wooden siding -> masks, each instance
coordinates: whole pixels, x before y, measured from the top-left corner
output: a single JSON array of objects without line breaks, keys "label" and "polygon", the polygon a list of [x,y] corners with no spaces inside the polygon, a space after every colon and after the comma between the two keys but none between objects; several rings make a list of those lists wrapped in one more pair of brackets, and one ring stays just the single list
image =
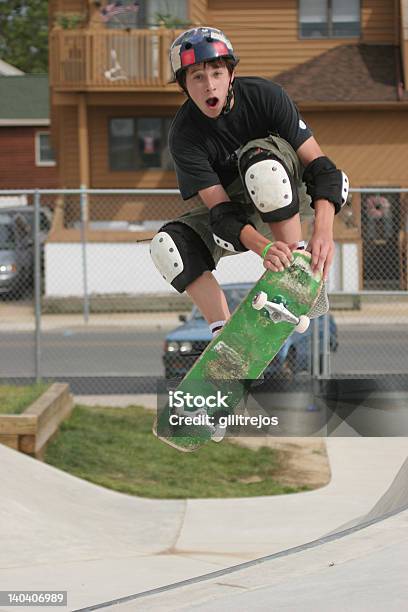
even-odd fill
[{"label": "wooden siding", "polygon": [[189,7],[189,19],[193,25],[206,25],[207,18],[208,4],[208,0],[190,0]]},{"label": "wooden siding", "polygon": [[36,131],[49,131],[49,126],[42,127],[0,127],[0,189],[22,189],[45,188],[53,188],[58,186],[58,171],[56,166],[35,166],[35,135]]},{"label": "wooden siding", "polygon": [[303,114],[324,152],[349,174],[351,186],[355,187],[374,186],[387,186],[408,187],[408,177],[406,169],[406,161],[408,157],[408,123],[406,119],[406,111],[373,111],[364,110],[360,111],[303,112]]},{"label": "wooden siding", "polygon": [[398,9],[395,0],[363,0],[362,5],[361,17],[362,21],[362,42],[366,43],[387,44],[398,44],[398,35],[397,18],[396,13]]},{"label": "wooden siding", "polygon": [[321,39],[300,39],[298,31],[298,0],[254,0],[250,3],[246,0],[209,0],[208,19],[210,25],[223,29],[231,39],[238,54],[241,58],[239,73],[243,75],[253,74],[270,77],[311,59],[334,47],[346,44],[354,44],[360,40],[364,42],[391,44],[395,42],[394,0],[362,0],[362,39],[351,38]]},{"label": "wooden siding", "polygon": [[[374,185],[408,187],[408,177],[406,171],[406,160],[408,156],[408,124],[405,119],[406,111],[402,110],[389,111],[348,110],[303,112],[324,152],[349,174],[353,187]],[[135,116],[136,112],[128,107],[112,106],[99,107],[91,106],[88,110],[90,148],[92,153],[90,164],[91,186],[97,188],[177,188],[175,173],[169,171],[151,170],[123,172],[109,170],[108,143],[108,117]],[[61,107],[59,139],[64,143],[60,155],[61,185],[68,187],[79,187],[79,179],[77,111],[76,107]],[[163,107],[139,107],[137,114],[141,116],[162,116],[166,112]]]},{"label": "wooden siding", "polygon": [[[194,25],[206,23],[223,29],[231,39],[241,60],[240,74],[257,74],[268,78],[307,61],[337,46],[356,43],[397,44],[399,39],[398,6],[397,0],[362,0],[361,11],[362,34],[360,38],[312,39],[299,38],[298,0],[254,0],[250,3],[246,0],[189,0],[189,19]],[[53,88],[62,91],[95,90],[170,90],[175,87],[168,85],[170,74],[168,62],[168,49],[173,39],[179,32],[165,29],[152,31],[135,29],[128,31],[108,30],[99,23],[89,28],[64,31],[59,28],[52,30],[50,37],[50,81]],[[118,79],[110,80],[106,75],[113,66],[111,54],[113,48],[123,72]]]},{"label": "wooden siding", "polygon": [[79,188],[79,173],[78,128],[78,112],[77,107],[73,106],[61,107],[59,114],[59,127],[58,140],[60,144],[59,151],[60,181],[61,187],[72,188]]}]

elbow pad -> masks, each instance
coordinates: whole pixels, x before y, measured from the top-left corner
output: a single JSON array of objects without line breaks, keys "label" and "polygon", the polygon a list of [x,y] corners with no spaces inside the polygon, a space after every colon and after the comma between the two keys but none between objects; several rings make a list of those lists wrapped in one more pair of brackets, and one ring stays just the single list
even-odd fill
[{"label": "elbow pad", "polygon": [[333,203],[336,215],[347,201],[349,186],[349,181],[347,175],[342,171],[336,168],[335,164],[327,156],[321,156],[312,161],[305,169],[303,175],[303,180],[306,184],[307,192],[312,198],[312,208],[314,208],[314,201],[321,199],[326,199]]},{"label": "elbow pad", "polygon": [[248,250],[241,242],[239,238],[243,227],[248,224],[253,225],[249,222],[247,214],[240,203],[234,202],[223,202],[210,209],[209,216],[210,227],[212,232],[215,243],[222,248],[235,253],[244,252]]}]

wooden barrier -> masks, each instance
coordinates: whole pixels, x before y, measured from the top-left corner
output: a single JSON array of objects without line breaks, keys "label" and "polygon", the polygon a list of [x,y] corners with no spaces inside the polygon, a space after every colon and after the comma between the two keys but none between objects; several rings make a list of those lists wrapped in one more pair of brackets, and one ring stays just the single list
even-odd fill
[{"label": "wooden barrier", "polygon": [[68,384],[62,383],[55,383],[20,415],[0,415],[0,443],[40,459],[43,459],[46,445],[57,432],[60,424],[64,420],[70,415],[73,409],[73,399],[70,393]]}]

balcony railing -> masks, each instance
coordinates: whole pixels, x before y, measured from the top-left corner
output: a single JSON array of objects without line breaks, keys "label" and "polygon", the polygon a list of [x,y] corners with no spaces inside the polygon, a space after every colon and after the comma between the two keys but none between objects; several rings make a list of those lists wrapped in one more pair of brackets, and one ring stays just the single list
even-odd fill
[{"label": "balcony railing", "polygon": [[129,31],[111,30],[84,30],[72,31],[54,30],[50,36],[50,68],[51,84],[55,89],[64,90],[90,89],[95,90],[110,90],[140,88],[155,89],[167,85],[171,78],[168,54],[170,45],[177,35],[177,31],[165,29],[147,30],[134,30]]}]

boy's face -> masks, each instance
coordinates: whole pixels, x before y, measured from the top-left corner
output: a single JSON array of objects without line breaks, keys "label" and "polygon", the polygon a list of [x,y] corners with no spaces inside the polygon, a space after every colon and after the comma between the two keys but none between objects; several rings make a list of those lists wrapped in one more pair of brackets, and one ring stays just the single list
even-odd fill
[{"label": "boy's face", "polygon": [[[215,63],[203,63],[192,66],[187,69],[186,76],[186,87],[191,98],[198,107],[207,117],[214,118],[219,116],[225,104],[231,77],[227,67],[222,61]],[[234,72],[232,76],[233,80]],[[233,100],[231,106],[233,105]]]}]

